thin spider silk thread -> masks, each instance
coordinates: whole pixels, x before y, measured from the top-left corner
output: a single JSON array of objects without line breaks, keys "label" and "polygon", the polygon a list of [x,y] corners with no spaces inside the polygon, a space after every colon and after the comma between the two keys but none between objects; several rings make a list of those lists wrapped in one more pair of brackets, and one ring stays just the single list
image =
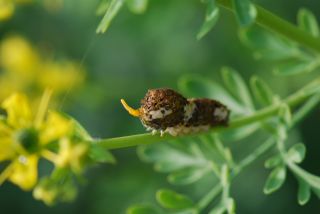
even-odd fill
[{"label": "thin spider silk thread", "polygon": [[[91,38],[89,43],[81,59],[80,64],[80,69],[84,64],[84,63],[97,40],[97,35],[94,31],[92,38]],[[69,86],[67,90],[64,94],[59,105],[58,105],[57,109],[61,111],[62,108],[67,98],[70,94],[74,87],[75,82],[73,80]],[[76,75],[80,75],[78,71]]]}]

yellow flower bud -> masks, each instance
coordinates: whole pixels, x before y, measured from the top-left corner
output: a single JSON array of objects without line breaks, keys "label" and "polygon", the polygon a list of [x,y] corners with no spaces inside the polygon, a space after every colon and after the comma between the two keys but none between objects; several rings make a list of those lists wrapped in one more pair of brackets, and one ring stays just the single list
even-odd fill
[{"label": "yellow flower bud", "polygon": [[13,14],[15,7],[14,9],[14,5],[13,0],[0,0],[0,21],[6,20],[10,18]]}]

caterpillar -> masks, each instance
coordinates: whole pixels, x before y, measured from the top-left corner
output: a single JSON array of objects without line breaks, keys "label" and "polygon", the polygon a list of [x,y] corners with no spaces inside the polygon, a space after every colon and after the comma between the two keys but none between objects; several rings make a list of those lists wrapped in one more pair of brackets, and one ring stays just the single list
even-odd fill
[{"label": "caterpillar", "polygon": [[160,88],[156,89],[149,89],[145,96],[141,101],[141,107],[137,109],[133,109],[126,103],[124,99],[121,99],[121,102],[124,107],[132,116],[139,117],[143,125],[146,127],[147,131],[152,131],[152,134],[156,134],[159,131],[162,137],[164,133],[168,133],[174,136],[198,132],[207,130],[211,127],[220,126],[227,126],[229,118],[230,110],[224,105],[216,100],[204,98],[186,98],[174,90],[167,88]]}]

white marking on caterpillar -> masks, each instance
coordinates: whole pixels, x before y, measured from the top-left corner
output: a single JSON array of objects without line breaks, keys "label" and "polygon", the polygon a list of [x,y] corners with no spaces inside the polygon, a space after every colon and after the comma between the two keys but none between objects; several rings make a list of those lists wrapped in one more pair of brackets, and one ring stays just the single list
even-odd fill
[{"label": "white marking on caterpillar", "polygon": [[190,103],[184,106],[184,122],[187,122],[192,116],[196,107],[197,106],[193,103]]},{"label": "white marking on caterpillar", "polygon": [[224,108],[216,108],[214,112],[214,116],[216,116],[219,120],[223,120],[227,117],[228,113],[226,109]]},{"label": "white marking on caterpillar", "polygon": [[159,119],[163,118],[168,115],[172,113],[172,110],[171,109],[167,110],[166,109],[162,107],[163,108],[161,108],[158,110],[148,112],[149,114],[150,116],[151,114],[151,118],[147,118],[146,120],[151,121],[154,119]]}]

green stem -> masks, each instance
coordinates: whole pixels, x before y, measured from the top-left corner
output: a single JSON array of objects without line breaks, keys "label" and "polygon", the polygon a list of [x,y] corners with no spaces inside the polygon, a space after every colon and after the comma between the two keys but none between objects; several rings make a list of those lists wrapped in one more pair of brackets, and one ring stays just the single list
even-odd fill
[{"label": "green stem", "polygon": [[246,157],[236,166],[234,170],[234,174],[236,175],[241,171],[252,163],[259,157],[274,146],[275,142],[275,139],[272,137],[271,137],[268,139],[262,144],[254,151],[252,152]]},{"label": "green stem", "polygon": [[[272,148],[276,141],[273,137],[270,137],[254,151],[248,156],[241,161],[231,172],[230,177],[231,175],[231,180],[235,179],[235,178],[243,169],[247,167],[264,154],[270,149]],[[198,210],[200,211],[207,207],[211,201],[219,195],[223,189],[221,183],[219,183],[206,194],[198,203]]]},{"label": "green stem", "polygon": [[[176,139],[176,136],[166,135],[162,137],[159,135],[152,135],[150,132],[145,134],[140,134],[120,137],[103,139],[94,139],[91,143],[98,143],[107,149],[116,149],[130,147],[140,145],[152,144],[154,143],[167,141],[169,140]],[[274,116],[278,114],[279,105],[272,105],[274,106],[267,107],[256,112],[252,115],[236,119],[230,122],[228,127],[214,127],[208,131],[218,133],[240,127],[257,122],[259,122]],[[316,79],[316,80],[309,84],[305,87],[283,100],[286,103],[292,108],[299,104],[311,96],[319,92],[320,88],[320,79]],[[204,134],[202,133],[195,134],[182,136],[179,138],[184,138]]]},{"label": "green stem", "polygon": [[[276,140],[274,137],[270,137],[256,149],[245,158],[235,167],[233,169],[231,173],[231,181],[246,168],[253,163],[260,157],[272,148],[276,144]],[[291,128],[298,124],[299,122],[319,104],[320,100],[320,93],[312,97],[295,113],[293,119],[292,117],[292,122],[289,128]],[[212,200],[219,195],[222,190],[221,184],[219,183],[201,199],[198,203],[198,208],[200,211],[207,207]],[[294,171],[300,176],[301,176],[303,170],[298,167],[299,166],[292,167],[292,165],[289,165],[292,169]]]},{"label": "green stem", "polygon": [[218,196],[222,190],[222,187],[220,183],[213,188],[198,202],[198,206],[197,206],[199,211],[203,210],[204,208],[208,206],[208,205],[214,198]]},{"label": "green stem", "polygon": [[[305,32],[296,26],[285,20],[279,17],[263,8],[255,4],[257,11],[257,16],[255,22],[259,25],[271,31],[279,34],[306,47],[314,50],[320,53],[320,39],[312,36],[312,35]],[[216,0],[218,4],[234,12],[232,0]]]}]

